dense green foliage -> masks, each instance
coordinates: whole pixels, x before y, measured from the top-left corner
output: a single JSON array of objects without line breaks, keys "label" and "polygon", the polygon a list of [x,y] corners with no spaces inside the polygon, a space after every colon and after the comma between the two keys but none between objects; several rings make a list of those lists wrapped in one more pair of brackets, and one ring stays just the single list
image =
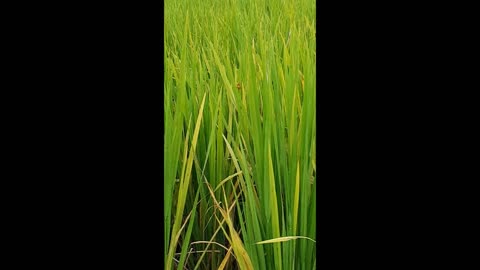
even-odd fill
[{"label": "dense green foliage", "polygon": [[258,270],[287,269],[314,269],[316,262],[316,173],[315,150],[316,71],[315,0],[207,0],[203,1],[167,0],[165,4],[165,70],[164,96],[165,104],[164,196],[165,208],[165,269],[254,269]]}]

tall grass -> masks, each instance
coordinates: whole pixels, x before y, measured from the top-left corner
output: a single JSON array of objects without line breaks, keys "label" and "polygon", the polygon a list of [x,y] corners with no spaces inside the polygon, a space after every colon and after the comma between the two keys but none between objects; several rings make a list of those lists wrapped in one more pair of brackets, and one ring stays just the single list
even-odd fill
[{"label": "tall grass", "polygon": [[316,264],[316,210],[315,113],[316,99],[315,0],[287,0],[279,1],[257,0],[166,0],[165,5],[165,32],[164,95],[165,99],[164,202],[165,241],[164,245],[165,269],[314,269]]}]

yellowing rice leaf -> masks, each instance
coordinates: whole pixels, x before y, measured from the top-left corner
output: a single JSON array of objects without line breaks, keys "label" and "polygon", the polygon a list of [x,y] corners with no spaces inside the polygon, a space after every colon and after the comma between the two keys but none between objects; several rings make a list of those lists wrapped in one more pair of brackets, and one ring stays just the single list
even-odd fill
[{"label": "yellowing rice leaf", "polygon": [[272,239],[254,243],[258,245],[263,244],[267,244],[283,242],[292,240],[301,239],[307,239],[312,241],[316,243],[316,241],[308,237],[300,236],[289,236],[285,237],[281,237]]}]

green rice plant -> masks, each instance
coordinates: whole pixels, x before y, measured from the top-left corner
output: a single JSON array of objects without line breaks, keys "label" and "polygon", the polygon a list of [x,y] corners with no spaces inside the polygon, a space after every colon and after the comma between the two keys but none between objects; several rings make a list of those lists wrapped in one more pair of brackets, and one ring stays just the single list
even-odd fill
[{"label": "green rice plant", "polygon": [[315,150],[316,128],[316,76],[315,2],[311,0],[208,0],[202,1],[166,0],[165,5],[164,98],[165,120],[164,175],[165,269],[314,269],[316,264],[316,165]]}]

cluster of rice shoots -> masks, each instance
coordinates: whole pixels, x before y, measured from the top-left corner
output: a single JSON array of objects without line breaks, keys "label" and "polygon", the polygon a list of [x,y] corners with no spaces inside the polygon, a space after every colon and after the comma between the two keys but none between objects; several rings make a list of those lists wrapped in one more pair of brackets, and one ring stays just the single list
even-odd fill
[{"label": "cluster of rice shoots", "polygon": [[165,112],[164,157],[164,247],[165,269],[253,269],[257,270],[288,269],[314,269],[316,265],[316,161],[315,157],[316,121],[316,75],[315,0],[166,0],[164,18],[164,108]]}]

